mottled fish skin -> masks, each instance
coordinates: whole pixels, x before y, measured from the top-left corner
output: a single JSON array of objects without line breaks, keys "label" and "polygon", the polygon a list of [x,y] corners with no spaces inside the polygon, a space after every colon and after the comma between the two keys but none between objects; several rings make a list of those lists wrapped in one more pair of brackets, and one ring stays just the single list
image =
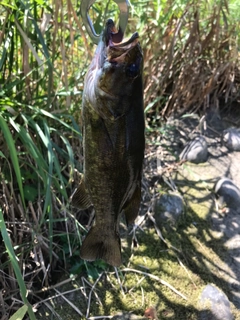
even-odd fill
[{"label": "mottled fish skin", "polygon": [[[83,122],[84,156],[84,184],[86,188],[84,195],[84,203],[93,204],[95,211],[95,222],[83,242],[80,253],[81,257],[86,260],[93,261],[97,259],[102,259],[113,266],[118,266],[122,263],[121,258],[121,247],[119,233],[119,221],[121,213],[125,214],[127,223],[133,223],[138,214],[141,198],[141,182],[145,143],[144,132],[143,89],[142,73],[143,67],[143,56],[136,32],[126,44],[113,45],[109,36],[109,20],[105,32],[96,50],[95,54],[85,78],[85,83],[83,95],[82,116]],[[86,201],[86,194],[89,194],[89,201]]]}]

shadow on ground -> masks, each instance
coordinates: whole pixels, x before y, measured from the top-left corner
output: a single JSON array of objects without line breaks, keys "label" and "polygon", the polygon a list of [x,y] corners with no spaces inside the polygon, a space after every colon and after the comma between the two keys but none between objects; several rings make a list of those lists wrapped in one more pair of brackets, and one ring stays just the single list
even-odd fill
[{"label": "shadow on ground", "polygon": [[[191,138],[199,133],[199,119],[173,120],[167,124],[165,132],[160,140],[151,134],[148,138],[148,144],[146,152],[145,171],[143,182],[143,202],[140,216],[137,221],[138,227],[129,236],[127,228],[122,227],[122,241],[123,265],[117,271],[112,268],[102,274],[100,279],[87,279],[85,274],[80,275],[73,281],[59,287],[60,292],[73,291],[64,295],[68,302],[61,297],[54,298],[42,306],[37,314],[38,319],[71,319],[113,315],[120,311],[130,311],[142,317],[145,309],[153,304],[156,308],[159,319],[198,320],[200,310],[199,297],[203,289],[208,283],[212,283],[224,292],[229,299],[235,319],[240,319],[240,235],[239,213],[232,210],[228,212],[216,209],[215,199],[212,191],[215,183],[221,176],[226,176],[232,179],[240,188],[240,177],[238,171],[240,160],[240,153],[229,153],[220,143],[221,131],[225,129],[224,122],[214,121],[214,115],[208,121],[208,128],[204,133],[207,139],[209,150],[208,162],[197,165],[186,163],[179,166],[173,166],[184,144]],[[185,210],[174,226],[166,223],[154,224],[148,215],[154,215],[156,200],[163,194],[175,190],[183,197]],[[207,310],[206,319],[215,319],[213,314]],[[156,232],[156,227],[160,230],[163,241]],[[65,275],[60,280],[65,280],[69,276]],[[82,316],[77,313],[76,309],[82,312]],[[56,295],[56,290],[51,292]]]}]

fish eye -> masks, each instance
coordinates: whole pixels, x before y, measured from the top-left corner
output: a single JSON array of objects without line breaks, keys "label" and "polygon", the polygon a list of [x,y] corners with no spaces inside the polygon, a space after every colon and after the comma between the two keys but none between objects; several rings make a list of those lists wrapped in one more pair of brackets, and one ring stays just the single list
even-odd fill
[{"label": "fish eye", "polygon": [[133,63],[129,65],[126,69],[126,73],[128,77],[132,77],[132,78],[136,77],[139,73],[139,64]]}]

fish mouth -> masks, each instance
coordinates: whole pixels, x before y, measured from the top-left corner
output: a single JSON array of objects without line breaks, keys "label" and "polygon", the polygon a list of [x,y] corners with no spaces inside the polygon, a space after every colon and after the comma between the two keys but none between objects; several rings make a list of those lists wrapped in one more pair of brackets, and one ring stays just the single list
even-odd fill
[{"label": "fish mouth", "polygon": [[115,43],[115,42],[110,40],[109,43],[109,47],[120,48],[127,48],[127,49],[135,45],[135,43],[139,43],[138,42],[139,35],[138,32],[135,32],[131,37],[131,38],[127,40],[123,39],[124,40],[119,43]]},{"label": "fish mouth", "polygon": [[92,64],[92,71],[89,75],[96,86],[99,96],[107,98],[112,101],[118,99],[122,94],[123,87],[124,89],[125,96],[131,95],[132,85],[135,79],[142,77],[143,59],[142,50],[139,41],[139,35],[136,31],[129,39],[124,39],[120,42],[115,43],[114,23],[111,19],[111,23],[107,23],[102,35],[102,39],[98,46],[95,58],[97,59]]},{"label": "fish mouth", "polygon": [[120,63],[124,62],[126,59],[127,54],[129,57],[129,52],[137,46],[139,42],[139,36],[138,32],[136,32],[128,39],[123,39],[123,34],[120,29],[117,33],[114,23],[111,19],[109,19],[106,24],[105,33],[104,31],[103,40],[105,41],[107,57],[107,61],[111,62]]},{"label": "fish mouth", "polygon": [[114,42],[110,40],[106,50],[107,54],[107,61],[114,64],[131,63],[132,61],[132,64],[141,51],[139,43],[139,36],[137,32],[135,32],[131,37],[131,38],[127,40],[120,43],[115,44]]}]

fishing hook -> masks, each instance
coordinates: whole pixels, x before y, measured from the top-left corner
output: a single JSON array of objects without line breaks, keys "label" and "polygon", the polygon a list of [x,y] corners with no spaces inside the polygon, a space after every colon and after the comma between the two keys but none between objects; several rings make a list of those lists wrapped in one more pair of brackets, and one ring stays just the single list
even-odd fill
[{"label": "fishing hook", "polygon": [[[84,24],[88,33],[94,44],[98,44],[100,40],[100,35],[97,34],[95,30],[92,22],[89,16],[88,12],[90,8],[96,0],[83,0],[81,1],[80,10],[83,21]],[[129,8],[129,4],[128,0],[114,0],[114,2],[118,5],[120,12],[119,25],[119,29],[117,33],[113,34],[114,38],[113,37],[114,42],[118,43],[122,41],[125,30],[128,22]]]}]

